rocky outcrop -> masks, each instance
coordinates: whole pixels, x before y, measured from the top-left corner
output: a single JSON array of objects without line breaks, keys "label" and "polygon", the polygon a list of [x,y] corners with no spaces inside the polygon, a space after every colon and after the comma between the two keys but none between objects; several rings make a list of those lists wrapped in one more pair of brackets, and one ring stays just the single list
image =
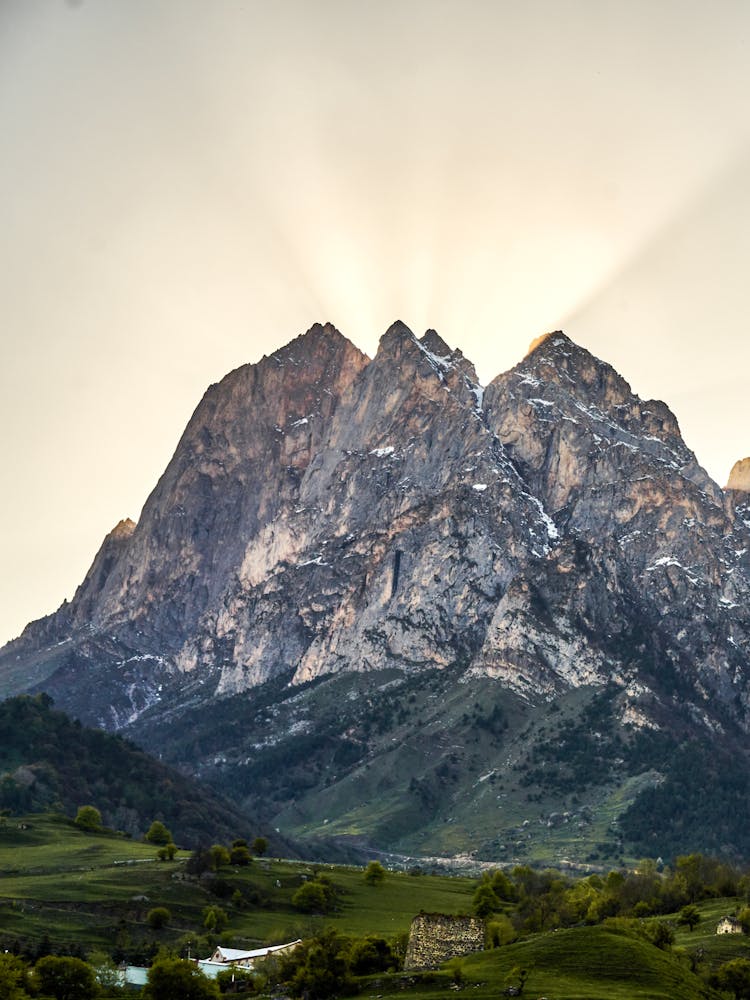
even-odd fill
[{"label": "rocky outcrop", "polygon": [[743,458],[735,463],[730,472],[729,479],[726,487],[727,491],[750,492],[750,458]]}]

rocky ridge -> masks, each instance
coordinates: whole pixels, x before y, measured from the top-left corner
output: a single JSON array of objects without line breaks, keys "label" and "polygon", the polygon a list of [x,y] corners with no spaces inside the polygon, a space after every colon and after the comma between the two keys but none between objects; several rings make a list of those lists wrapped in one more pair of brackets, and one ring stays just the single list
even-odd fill
[{"label": "rocky ridge", "polygon": [[[339,676],[373,677],[443,677],[453,691],[481,690],[485,699],[552,706],[577,692],[611,691],[617,724],[631,732],[665,732],[692,726],[707,737],[744,741],[748,728],[748,664],[750,660],[750,519],[734,473],[726,494],[713,483],[682,440],[677,422],[665,403],[640,400],[620,375],[559,332],[540,338],[521,362],[483,389],[470,362],[430,330],[420,339],[398,321],[384,335],[371,361],[331,326],[318,326],[260,363],[241,367],[206,392],[137,523],[121,522],[106,539],[74,599],[0,651],[0,693],[45,689],[64,709],[105,728],[144,728],[168,755],[172,735],[194,710],[209,710],[234,698],[259,706],[271,689],[279,702]],[[194,770],[255,759],[278,739],[257,734],[241,741],[231,735],[210,759],[195,748]],[[355,738],[360,761],[375,752],[364,737]],[[289,716],[288,724],[308,733],[315,721]],[[337,740],[350,730],[344,717]]]}]

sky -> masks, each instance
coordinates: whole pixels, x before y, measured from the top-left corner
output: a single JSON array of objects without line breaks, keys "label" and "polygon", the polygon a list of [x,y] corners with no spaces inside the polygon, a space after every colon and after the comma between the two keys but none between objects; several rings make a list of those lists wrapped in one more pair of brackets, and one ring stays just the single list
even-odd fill
[{"label": "sky", "polygon": [[204,390],[231,369],[270,353],[317,322],[331,322],[372,357],[382,332],[398,317],[419,334],[431,326],[474,361],[483,382],[516,364],[537,334],[559,328],[617,369],[643,398],[663,398],[676,413],[688,445],[722,486],[734,461],[750,453],[747,382],[750,365],[747,265],[750,259],[750,3],[721,0],[273,0],[0,0],[0,445],[3,459],[0,498],[0,643],[72,596],[106,533],[123,517],[137,518]]}]

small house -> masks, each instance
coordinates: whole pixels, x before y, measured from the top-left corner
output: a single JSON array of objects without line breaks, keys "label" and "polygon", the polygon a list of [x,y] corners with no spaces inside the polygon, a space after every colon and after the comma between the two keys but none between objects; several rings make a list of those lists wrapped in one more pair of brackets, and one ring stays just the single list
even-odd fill
[{"label": "small house", "polygon": [[289,943],[252,950],[239,950],[219,946],[209,958],[197,961],[198,966],[205,975],[214,978],[222,971],[230,969],[252,969],[256,961],[267,957],[272,954],[277,954],[294,949],[301,942],[301,938]]},{"label": "small house", "polygon": [[743,933],[743,928],[739,921],[732,917],[726,915],[718,924],[716,930],[716,934],[739,934]]}]

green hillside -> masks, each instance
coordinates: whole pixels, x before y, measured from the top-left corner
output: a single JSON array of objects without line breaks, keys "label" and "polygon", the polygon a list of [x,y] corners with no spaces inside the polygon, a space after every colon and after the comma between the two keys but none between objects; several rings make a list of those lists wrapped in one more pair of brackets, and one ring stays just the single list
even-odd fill
[{"label": "green hillside", "polygon": [[105,825],[139,837],[155,818],[165,821],[180,845],[190,846],[217,837],[253,836],[260,832],[245,814],[241,814],[230,803],[199,782],[159,762],[128,741],[99,730],[84,727],[61,712],[54,710],[50,699],[43,695],[15,697],[0,703],[0,809],[8,809],[15,813],[54,810],[74,815],[80,805],[93,804],[100,810]]},{"label": "green hillside", "polygon": [[[64,817],[44,815],[7,818],[0,828],[0,947],[11,947],[16,939],[29,939],[33,944],[46,935],[60,947],[72,941],[84,947],[119,948],[137,953],[164,942],[174,946],[186,933],[203,933],[204,909],[212,904],[222,907],[230,919],[226,935],[243,948],[308,935],[329,924],[346,934],[378,933],[390,937],[406,930],[417,911],[469,912],[474,885],[472,880],[441,876],[390,873],[383,886],[366,886],[361,867],[318,866],[298,861],[256,857],[247,867],[229,866],[210,877],[190,876],[186,871],[186,852],[179,852],[174,862],[158,862],[154,846],[118,837],[85,833]],[[292,904],[292,896],[318,872],[331,873],[338,892],[336,911],[324,915],[304,914]],[[149,909],[166,905],[172,916],[168,926],[155,935],[146,922]]]},{"label": "green hillside", "polygon": [[667,860],[696,850],[733,860],[750,857],[750,828],[745,821],[748,780],[737,749],[722,751],[688,738],[696,729],[674,706],[669,727],[660,732],[638,731],[617,722],[617,689],[576,688],[549,702],[530,703],[485,678],[461,685],[449,671],[422,670],[413,675],[395,670],[330,676],[308,684],[288,686],[286,676],[245,694],[214,699],[210,714],[197,707],[169,714],[145,712],[131,729],[141,746],[163,746],[165,758],[176,767],[192,761],[195,773],[253,815],[262,813],[287,836],[302,840],[325,834],[340,841],[415,856],[452,856],[466,854],[507,865],[526,863],[558,866],[566,862],[611,866],[659,856]]},{"label": "green hillside", "polygon": [[545,996],[559,1000],[670,1000],[705,1000],[705,984],[671,952],[662,951],[651,944],[598,926],[565,930],[538,936],[523,942],[464,959],[462,969],[467,982],[480,981],[495,987],[495,996],[508,978],[517,965],[529,972],[524,994],[531,997]]}]

